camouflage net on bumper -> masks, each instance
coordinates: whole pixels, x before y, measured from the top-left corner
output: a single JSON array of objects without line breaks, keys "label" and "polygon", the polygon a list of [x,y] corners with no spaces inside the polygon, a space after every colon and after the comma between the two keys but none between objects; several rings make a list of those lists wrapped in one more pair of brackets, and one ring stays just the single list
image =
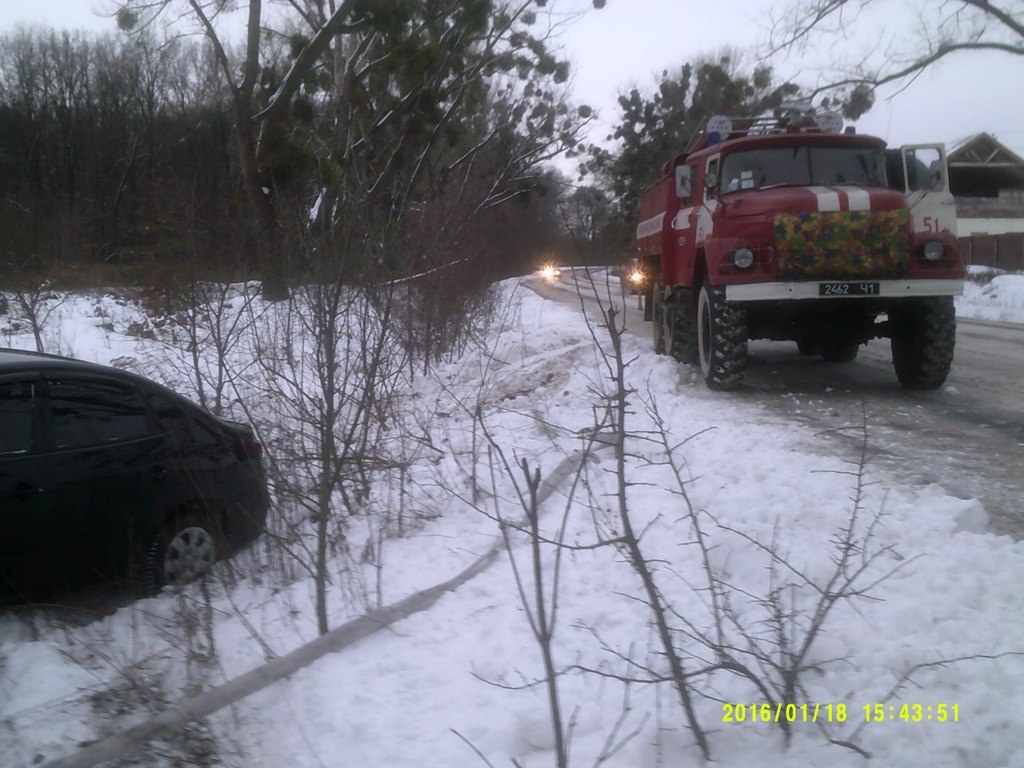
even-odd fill
[{"label": "camouflage net on bumper", "polygon": [[905,275],[912,235],[908,210],[776,214],[774,218],[775,248],[781,280],[827,280],[899,278]]}]

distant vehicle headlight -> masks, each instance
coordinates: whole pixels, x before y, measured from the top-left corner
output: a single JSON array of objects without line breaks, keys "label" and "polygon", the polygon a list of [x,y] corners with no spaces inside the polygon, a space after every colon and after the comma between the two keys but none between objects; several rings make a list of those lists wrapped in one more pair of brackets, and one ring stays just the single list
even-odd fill
[{"label": "distant vehicle headlight", "polygon": [[553,265],[543,265],[539,271],[540,276],[547,281],[554,281],[560,274],[560,270]]},{"label": "distant vehicle headlight", "polygon": [[942,242],[938,240],[929,240],[924,246],[924,256],[927,261],[937,261],[941,259],[944,253],[944,247]]},{"label": "distant vehicle headlight", "polygon": [[732,256],[732,262],[737,268],[746,269],[750,267],[754,262],[754,253],[750,248],[744,247],[740,247],[733,251]]}]

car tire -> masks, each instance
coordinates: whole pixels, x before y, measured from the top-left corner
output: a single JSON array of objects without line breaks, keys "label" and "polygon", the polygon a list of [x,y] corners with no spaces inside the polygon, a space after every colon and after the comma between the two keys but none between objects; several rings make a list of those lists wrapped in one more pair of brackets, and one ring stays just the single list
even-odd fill
[{"label": "car tire", "polygon": [[225,551],[224,540],[215,516],[207,513],[187,512],[174,517],[167,523],[148,549],[144,565],[143,584],[147,594],[155,594],[165,586],[184,584],[195,580],[208,572]]},{"label": "car tire", "polygon": [[724,288],[711,286],[706,279],[700,290],[696,312],[699,359],[703,376],[708,387],[715,390],[731,390],[737,388],[742,381],[745,372],[747,352],[747,330],[745,312],[726,302]]}]

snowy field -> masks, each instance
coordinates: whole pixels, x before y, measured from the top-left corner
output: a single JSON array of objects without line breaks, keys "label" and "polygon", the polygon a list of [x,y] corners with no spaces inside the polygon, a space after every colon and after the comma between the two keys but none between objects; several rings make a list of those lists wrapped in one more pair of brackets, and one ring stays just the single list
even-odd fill
[{"label": "snowy field", "polygon": [[[865,765],[943,768],[1024,767],[1024,543],[986,533],[983,505],[933,486],[900,486],[869,462],[877,443],[860,409],[844,414],[844,432],[866,438],[867,464],[839,437],[780,422],[773,412],[708,391],[698,375],[628,336],[622,338],[630,407],[626,422],[627,511],[670,615],[674,644],[690,674],[696,716],[718,767],[842,768]],[[407,422],[393,427],[419,436],[407,477],[418,514],[367,563],[358,555],[378,539],[371,520],[353,524],[331,588],[331,626],[450,578],[502,539],[497,519],[520,519],[518,459],[543,473],[580,465],[541,505],[542,573],[546,608],[557,605],[552,645],[572,766],[671,766],[699,764],[701,755],[672,685],[639,578],[614,540],[622,532],[614,451],[591,440],[611,387],[606,329],[588,328],[579,314],[511,281],[500,287],[505,313],[463,355],[403,384]],[[118,765],[172,766],[433,768],[554,765],[552,729],[541,656],[529,624],[537,609],[530,544],[513,530],[509,552],[436,604],[215,714],[180,737],[160,740]],[[0,614],[0,766],[43,765],[163,711],[182,697],[223,683],[316,637],[312,584],[264,538],[208,582],[134,603],[86,623],[28,611]],[[152,324],[136,302],[101,294],[66,296],[45,325],[49,349],[135,369],[188,392],[182,357],[142,332]],[[983,286],[972,282],[956,306],[963,317],[1024,323],[1024,275],[999,275]],[[801,648],[790,737],[776,724],[761,721],[765,692],[776,699]],[[32,336],[0,316],[0,344],[32,348]],[[383,481],[373,491],[381,506],[396,492]],[[844,578],[850,598],[831,600]],[[229,411],[247,400],[243,381]],[[747,674],[719,667],[724,655]],[[252,286],[237,286],[239,308]]]}]

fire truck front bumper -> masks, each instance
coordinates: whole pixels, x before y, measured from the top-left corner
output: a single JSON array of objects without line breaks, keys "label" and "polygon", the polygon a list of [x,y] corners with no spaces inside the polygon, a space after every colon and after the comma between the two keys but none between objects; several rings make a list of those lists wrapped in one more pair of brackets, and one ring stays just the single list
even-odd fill
[{"label": "fire truck front bumper", "polygon": [[963,279],[916,279],[912,280],[839,280],[737,284],[725,286],[726,300],[733,302],[777,301],[800,300],[848,300],[878,298],[887,299],[939,296],[954,296],[963,294]]}]

